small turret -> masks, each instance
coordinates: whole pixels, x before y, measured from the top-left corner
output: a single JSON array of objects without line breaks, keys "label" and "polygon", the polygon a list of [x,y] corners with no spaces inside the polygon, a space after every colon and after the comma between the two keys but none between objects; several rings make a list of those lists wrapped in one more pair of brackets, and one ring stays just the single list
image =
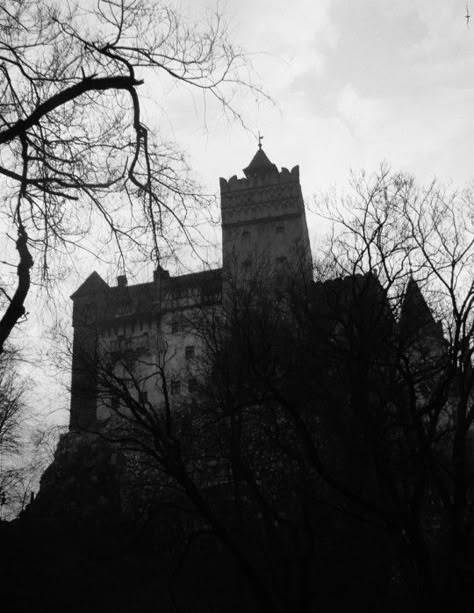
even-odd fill
[{"label": "small turret", "polygon": [[402,304],[399,323],[399,332],[402,345],[408,350],[417,352],[421,356],[430,356],[430,359],[439,358],[443,356],[446,348],[446,342],[443,335],[443,331],[441,322],[437,322],[421,291],[417,282],[411,277],[406,288]]},{"label": "small turret", "polygon": [[401,310],[399,327],[401,337],[407,340],[413,339],[419,336],[438,336],[440,333],[440,328],[433,315],[421,291],[417,282],[411,277],[406,288]]},{"label": "small turret", "polygon": [[106,296],[110,288],[97,272],[93,272],[71,297],[73,301],[73,322],[74,332],[72,366],[71,397],[70,426],[71,430],[94,430],[96,426],[97,380],[97,367],[96,363],[97,355],[98,329],[99,323],[104,313]]}]

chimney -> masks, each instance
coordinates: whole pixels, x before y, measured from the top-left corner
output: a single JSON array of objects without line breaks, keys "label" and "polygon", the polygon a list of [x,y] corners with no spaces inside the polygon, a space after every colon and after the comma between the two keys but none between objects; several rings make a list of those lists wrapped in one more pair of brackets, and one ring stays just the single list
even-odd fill
[{"label": "chimney", "polygon": [[126,275],[119,275],[117,278],[117,286],[122,288],[127,286],[127,279]]},{"label": "chimney", "polygon": [[154,271],[153,275],[153,279],[155,283],[161,280],[165,279],[169,279],[170,275],[168,271],[164,269],[159,265],[157,269],[155,270]]}]

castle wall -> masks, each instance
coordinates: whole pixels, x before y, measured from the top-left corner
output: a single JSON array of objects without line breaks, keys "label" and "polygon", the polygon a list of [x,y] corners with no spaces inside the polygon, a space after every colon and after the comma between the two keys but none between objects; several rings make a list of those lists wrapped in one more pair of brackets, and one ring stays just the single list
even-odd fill
[{"label": "castle wall", "polygon": [[260,148],[246,171],[246,178],[220,179],[223,250],[223,269],[174,277],[159,267],[150,283],[128,286],[124,276],[118,278],[118,286],[110,287],[94,272],[72,297],[74,301],[74,337],[71,397],[71,429],[93,429],[107,421],[120,404],[120,400],[101,385],[98,374],[104,363],[111,365],[118,380],[129,380],[132,398],[145,401],[158,408],[164,404],[164,384],[166,384],[172,406],[185,406],[192,402],[197,387],[205,372],[203,341],[193,322],[204,313],[220,307],[223,293],[231,291],[229,285],[223,285],[223,278],[238,280],[257,274],[273,278],[274,273],[300,275],[311,280],[311,255],[304,206],[299,179],[299,168],[277,170]]}]

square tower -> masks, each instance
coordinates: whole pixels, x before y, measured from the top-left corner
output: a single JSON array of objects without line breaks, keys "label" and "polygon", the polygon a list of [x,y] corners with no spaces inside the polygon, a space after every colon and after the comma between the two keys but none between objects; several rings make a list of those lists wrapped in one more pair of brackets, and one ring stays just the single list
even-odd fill
[{"label": "square tower", "polygon": [[287,271],[306,280],[311,280],[311,253],[304,206],[299,178],[299,167],[295,166],[290,172],[286,167],[279,170],[269,159],[259,144],[259,148],[248,167],[244,169],[245,178],[232,177],[228,180],[220,179],[222,225],[223,264],[224,274],[243,278],[258,271],[263,271],[270,276],[272,272]]}]

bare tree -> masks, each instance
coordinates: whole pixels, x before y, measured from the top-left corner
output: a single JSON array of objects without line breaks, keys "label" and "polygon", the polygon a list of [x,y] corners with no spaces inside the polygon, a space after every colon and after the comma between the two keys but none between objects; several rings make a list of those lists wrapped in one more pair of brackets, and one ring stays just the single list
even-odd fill
[{"label": "bare tree", "polygon": [[15,354],[10,350],[4,353],[0,359],[0,447],[2,454],[13,455],[18,454],[20,443],[20,430],[23,419],[24,409],[24,384],[18,383],[18,375],[15,368]]},{"label": "bare tree", "polygon": [[240,119],[233,105],[233,94],[242,87],[250,87],[256,94],[261,90],[251,85],[245,55],[230,43],[223,18],[217,13],[201,23],[192,23],[166,3],[146,0],[106,0],[80,4],[10,0],[0,6],[0,132],[2,191],[2,214],[6,255],[2,260],[2,293],[7,303],[0,321],[0,351],[15,325],[25,314],[25,300],[30,289],[34,259],[40,280],[54,276],[57,259],[73,253],[78,246],[99,257],[111,239],[123,255],[128,246],[158,261],[161,248],[174,241],[176,223],[189,239],[197,204],[204,205],[205,199],[191,179],[182,153],[174,146],[161,141],[143,124],[140,92],[144,83],[155,77],[201,91],[222,105],[224,111]]},{"label": "bare tree", "polygon": [[[177,365],[164,337],[154,338],[148,347],[124,350],[103,346],[97,368],[101,411],[110,412],[109,419],[99,430],[99,435],[115,445],[125,457],[123,487],[132,493],[120,495],[123,502],[129,498],[140,513],[155,500],[157,505],[178,509],[187,517],[186,542],[193,543],[204,532],[222,544],[248,582],[259,610],[292,611],[297,602],[299,610],[312,610],[314,606],[328,601],[331,589],[341,578],[335,579],[328,570],[328,555],[350,543],[336,526],[344,509],[338,498],[327,494],[327,487],[312,462],[320,435],[317,428],[325,412],[315,404],[315,391],[322,399],[321,383],[327,380],[321,344],[316,358],[311,344],[317,337],[306,337],[309,322],[298,322],[298,309],[307,311],[309,295],[301,296],[297,292],[311,288],[284,282],[291,277],[276,272],[279,291],[269,287],[267,269],[263,266],[245,283],[227,284],[227,293],[221,304],[204,304],[183,316],[187,330],[201,338],[201,349],[197,358],[196,386],[185,394],[176,393],[175,376],[183,381],[186,369],[174,373]],[[343,484],[342,469],[329,463],[325,474],[332,474],[335,484]],[[307,437],[312,444],[313,458],[308,458]],[[365,573],[353,571],[358,583]],[[150,394],[150,382],[154,382],[157,393]],[[325,441],[324,452],[335,457]],[[191,545],[185,546],[183,554],[190,555]],[[331,543],[328,547],[327,530],[331,530]],[[325,517],[326,536],[320,526]],[[336,573],[340,563],[329,566]]]},{"label": "bare tree", "polygon": [[[420,605],[447,603],[461,611],[472,605],[473,549],[473,486],[474,468],[472,452],[474,405],[472,366],[473,336],[473,284],[474,228],[472,214],[472,193],[446,190],[434,183],[425,189],[418,188],[412,178],[383,169],[376,177],[355,178],[355,197],[338,202],[327,202],[323,212],[336,225],[330,244],[329,259],[336,273],[373,275],[378,280],[383,296],[398,319],[396,333],[388,342],[386,356],[392,364],[393,378],[384,384],[384,390],[393,389],[376,413],[370,413],[374,390],[370,384],[359,412],[365,419],[359,423],[376,472],[378,500],[364,498],[359,502],[384,522],[397,550],[402,571]],[[357,382],[365,381],[358,375]]]},{"label": "bare tree", "polygon": [[[201,339],[199,391],[188,405],[173,396],[169,349],[164,338],[155,338],[156,351],[103,352],[97,366],[104,402],[118,419],[103,431],[121,448],[141,455],[143,464],[155,466],[160,497],[195,518],[226,547],[253,588],[254,599],[263,610],[313,609],[335,576],[320,575],[329,567],[336,573],[345,560],[344,581],[358,571],[352,590],[369,576],[374,604],[384,593],[401,598],[418,608],[448,606],[464,612],[472,601],[473,551],[472,364],[472,273],[473,257],[472,199],[469,193],[453,194],[434,185],[419,190],[411,178],[384,170],[375,177],[357,179],[352,197],[329,203],[324,212],[336,225],[316,267],[314,283],[301,283],[292,271],[277,271],[272,286],[265,269],[239,283],[225,280],[223,301],[190,314],[189,325]],[[144,381],[155,381],[160,394],[148,399],[142,396]],[[331,551],[338,564],[328,565]]]},{"label": "bare tree", "polygon": [[[228,445],[229,432],[226,416],[215,406],[205,408],[202,403],[203,371],[188,392],[178,393],[173,389],[174,378],[173,357],[164,338],[160,335],[150,339],[150,345],[140,350],[123,353],[103,345],[100,359],[94,366],[98,372],[99,404],[108,416],[98,434],[108,442],[114,444],[123,456],[122,500],[126,506],[130,500],[134,513],[149,514],[154,509],[171,508],[185,516],[183,532],[178,538],[185,538],[183,558],[178,561],[177,572],[189,553],[193,543],[204,536],[209,536],[221,543],[231,556],[238,570],[247,581],[259,610],[268,611],[285,610],[264,577],[265,573],[255,545],[244,528],[249,527],[236,524],[236,509],[225,504],[222,495],[228,488],[233,462]],[[149,381],[154,383],[154,393],[149,397],[142,391]],[[188,323],[196,333],[196,321],[194,317]],[[201,396],[201,405],[196,399]]]},{"label": "bare tree", "polygon": [[2,519],[7,514],[7,510],[16,509],[19,497],[23,496],[24,490],[23,485],[27,477],[26,462],[19,461],[24,444],[26,410],[25,401],[25,385],[18,373],[17,364],[18,353],[10,349],[0,355],[0,500]]}]

